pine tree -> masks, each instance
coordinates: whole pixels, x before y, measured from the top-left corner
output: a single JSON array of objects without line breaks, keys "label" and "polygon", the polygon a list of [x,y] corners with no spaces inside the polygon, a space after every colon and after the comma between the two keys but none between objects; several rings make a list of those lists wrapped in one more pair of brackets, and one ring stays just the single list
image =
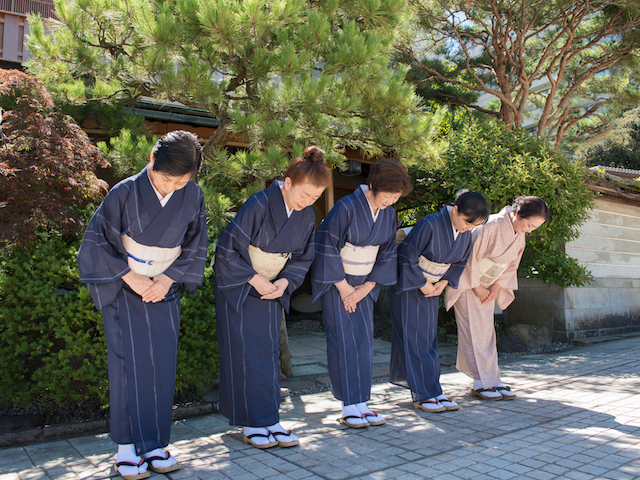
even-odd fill
[{"label": "pine tree", "polygon": [[[357,149],[364,157],[395,156],[406,162],[429,161],[439,150],[433,139],[439,119],[422,111],[411,84],[405,81],[406,67],[390,68],[393,44],[406,18],[405,0],[336,0],[314,1],[292,0],[216,0],[55,0],[58,22],[46,26],[38,19],[30,18],[31,32],[29,47],[33,57],[27,68],[46,81],[64,101],[77,103],[127,98],[131,101],[143,96],[180,102],[187,106],[209,111],[221,124],[204,146],[211,191],[226,192],[221,186],[244,186],[244,198],[281,173],[293,156],[300,156],[305,145],[316,144],[325,149],[327,161],[340,165],[346,148]],[[250,149],[232,153],[225,149],[228,140],[246,141]]]}]

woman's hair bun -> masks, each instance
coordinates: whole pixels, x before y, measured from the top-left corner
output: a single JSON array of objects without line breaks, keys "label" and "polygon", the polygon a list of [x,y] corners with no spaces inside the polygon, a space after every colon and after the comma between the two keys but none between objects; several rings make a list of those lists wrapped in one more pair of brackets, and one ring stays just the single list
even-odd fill
[{"label": "woman's hair bun", "polygon": [[304,151],[304,158],[312,162],[317,163],[325,163],[323,158],[325,151],[314,145],[313,145],[308,147]]},{"label": "woman's hair bun", "polygon": [[465,188],[460,188],[462,189],[458,189],[455,193],[455,198],[456,200],[462,195],[465,193],[469,192],[469,189]]}]

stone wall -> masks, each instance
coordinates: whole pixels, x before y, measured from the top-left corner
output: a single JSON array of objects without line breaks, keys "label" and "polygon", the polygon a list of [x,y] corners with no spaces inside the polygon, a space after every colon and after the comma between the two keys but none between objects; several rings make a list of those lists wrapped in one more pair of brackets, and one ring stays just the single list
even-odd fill
[{"label": "stone wall", "polygon": [[582,287],[563,288],[532,279],[519,279],[519,289],[516,293],[516,301],[506,310],[507,324],[532,324],[546,327],[551,331],[553,341],[566,341],[574,339],[640,331],[640,207],[598,198],[589,219],[580,229],[580,237],[566,245],[566,251],[592,272],[594,281]]}]

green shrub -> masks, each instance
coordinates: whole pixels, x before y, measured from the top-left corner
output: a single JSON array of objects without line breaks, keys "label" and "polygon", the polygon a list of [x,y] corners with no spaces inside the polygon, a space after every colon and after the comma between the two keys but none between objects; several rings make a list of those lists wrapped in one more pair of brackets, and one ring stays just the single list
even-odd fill
[{"label": "green shrub", "polygon": [[[105,342],[101,314],[93,305],[88,289],[80,283],[76,260],[80,237],[64,237],[57,233],[39,234],[39,240],[23,249],[4,250],[0,273],[0,393],[0,404],[4,407],[27,407],[35,402],[51,399],[61,404],[78,404],[97,397],[103,406],[108,404],[108,380]],[[213,301],[212,272],[209,268],[204,287],[199,287],[195,295],[182,294],[181,336],[179,345],[176,389],[178,393],[195,386],[202,388],[216,377],[218,360]]]},{"label": "green shrub", "polygon": [[558,284],[562,286],[582,285],[591,279],[590,273],[564,252],[564,244],[578,235],[577,228],[588,216],[588,210],[592,204],[592,193],[584,186],[584,167],[550,148],[545,141],[531,136],[524,130],[510,131],[500,122],[494,121],[482,123],[471,121],[451,135],[448,150],[444,155],[444,163],[429,170],[412,169],[416,179],[416,189],[399,208],[401,221],[411,223],[425,214],[439,210],[443,205],[453,202],[455,191],[461,187],[484,194],[493,212],[497,212],[519,195],[538,195],[549,204],[552,219],[529,236],[528,245],[519,268],[522,274]]}]

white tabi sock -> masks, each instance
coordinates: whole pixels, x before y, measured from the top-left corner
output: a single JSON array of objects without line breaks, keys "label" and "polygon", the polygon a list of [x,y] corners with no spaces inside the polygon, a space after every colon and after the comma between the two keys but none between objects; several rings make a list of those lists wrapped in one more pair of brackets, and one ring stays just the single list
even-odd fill
[{"label": "white tabi sock", "polygon": [[342,414],[343,418],[349,416],[360,417],[358,418],[348,418],[346,421],[351,424],[355,425],[366,424],[369,422],[362,418],[362,414],[357,407],[356,404],[346,405],[342,401]]},{"label": "white tabi sock", "polygon": [[443,394],[441,394],[434,398],[443,406],[446,408],[451,409],[458,407],[458,404],[454,401]]},{"label": "white tabi sock", "polygon": [[[511,397],[515,396],[515,393],[509,389],[510,390],[498,390],[498,393],[505,397]],[[496,388],[501,387],[507,387],[501,382],[496,385]]]},{"label": "white tabi sock", "polygon": [[[363,402],[356,404],[356,407],[360,413],[364,415],[368,413],[373,414],[374,412],[368,408],[366,402]],[[373,422],[379,422],[385,419],[380,415],[376,414],[375,416],[368,416],[364,418],[365,420]]]},{"label": "white tabi sock", "polygon": [[276,442],[275,438],[270,434],[269,430],[265,427],[244,427],[243,430],[244,435],[248,437],[254,434],[261,434],[268,435],[268,437],[258,436],[251,437],[251,441],[255,444],[260,445],[265,445],[271,443]]},{"label": "white tabi sock", "polygon": [[277,437],[273,436],[280,442],[290,442],[298,440],[298,438],[294,433],[290,433],[286,436],[287,429],[280,425],[280,422],[273,425],[266,427],[269,432],[274,433],[281,433]]},{"label": "white tabi sock", "polygon": [[[486,391],[481,393],[486,397],[497,398],[503,396],[498,392],[496,392]],[[480,390],[484,388],[481,380],[474,380],[473,390]]]},{"label": "white tabi sock", "polygon": [[[142,460],[136,453],[134,444],[118,444],[118,451],[116,457],[116,463],[123,462],[131,462],[137,464]],[[147,463],[143,463],[140,467],[136,466],[130,466],[122,465],[117,468],[121,476],[134,476],[146,472],[148,467]]]},{"label": "white tabi sock", "polygon": [[[177,460],[169,454],[169,457],[165,460],[153,460],[151,463],[154,468],[165,468],[170,467],[177,464]],[[145,459],[156,456],[163,457],[167,455],[161,448],[158,448],[146,453],[142,455]]]}]

